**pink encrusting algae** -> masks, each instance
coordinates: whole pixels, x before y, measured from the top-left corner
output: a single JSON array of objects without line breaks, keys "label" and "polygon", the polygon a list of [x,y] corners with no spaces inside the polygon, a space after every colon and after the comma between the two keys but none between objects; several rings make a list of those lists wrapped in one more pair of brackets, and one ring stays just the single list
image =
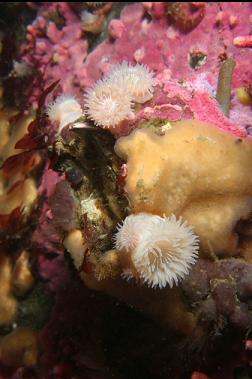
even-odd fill
[{"label": "pink encrusting algae", "polygon": [[[27,42],[21,48],[23,61],[34,67],[43,78],[43,85],[45,86],[56,80],[61,79],[60,83],[63,93],[79,94],[79,88],[85,85],[86,75],[83,63],[87,56],[88,42],[83,36],[81,25],[81,20],[73,11],[68,3],[64,2],[55,3],[51,3],[42,3],[38,9],[38,13],[37,17],[32,24],[27,27]],[[36,105],[36,99],[39,94],[39,88],[34,88],[30,101]],[[62,25],[57,24],[54,20],[50,20],[50,15],[59,14]]]},{"label": "pink encrusting algae", "polygon": [[[246,35],[250,29],[250,22],[247,16],[250,10],[250,5],[245,3],[238,11],[238,4],[232,2],[229,6],[223,5],[220,20],[218,4],[210,3],[206,6],[206,11],[199,25],[186,34],[167,18],[165,12],[158,11],[159,17],[155,16],[151,22],[145,18],[145,6],[138,3],[125,7],[121,14],[120,22],[111,21],[111,39],[104,41],[92,52],[88,55],[88,42],[81,30],[81,16],[73,12],[72,8],[66,3],[44,3],[39,9],[39,15],[32,25],[28,27],[28,43],[23,45],[23,60],[31,65],[35,65],[43,74],[45,84],[60,78],[63,93],[77,94],[77,98],[113,67],[116,63],[125,61],[143,63],[159,77],[160,86],[168,81],[180,81],[184,87],[188,87],[204,73],[205,77],[197,81],[196,89],[200,87],[200,92],[208,92],[210,99],[216,92],[216,81],[221,61],[231,55],[237,61],[233,76],[233,90],[242,86],[248,86],[252,79],[251,73],[249,69],[250,51],[238,48],[233,45],[233,39],[242,34]],[[56,10],[65,20],[64,26],[60,29],[54,21],[48,21],[49,15]],[[243,107],[243,114],[248,116],[239,125],[243,128],[248,127],[246,120],[252,115],[249,107]],[[235,16],[239,10],[238,23],[230,27],[230,17]],[[149,3],[149,13],[156,12],[156,4]],[[230,118],[232,123],[232,116],[235,112],[236,104],[234,96]],[[39,91],[35,87],[32,98],[36,98],[35,94]],[[201,106],[198,102],[199,109],[195,111],[200,114],[202,110]],[[216,123],[220,124],[218,115],[216,114]],[[198,35],[204,35],[204,39],[199,39]],[[141,59],[137,58],[140,51]],[[176,97],[180,96],[179,90]],[[213,122],[215,116],[213,112]]]}]

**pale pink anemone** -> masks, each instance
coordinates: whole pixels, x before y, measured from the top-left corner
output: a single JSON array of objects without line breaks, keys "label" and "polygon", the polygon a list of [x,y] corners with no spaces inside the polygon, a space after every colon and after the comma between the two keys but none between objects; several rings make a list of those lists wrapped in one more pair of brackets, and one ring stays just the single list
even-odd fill
[{"label": "pale pink anemone", "polygon": [[191,267],[196,261],[198,257],[199,241],[198,237],[194,234],[192,228],[184,221],[180,218],[178,221],[174,215],[167,217],[162,217],[145,213],[127,216],[122,225],[119,226],[115,238],[115,247],[120,255],[124,258],[123,254],[128,256],[128,266],[123,268],[123,277],[129,279],[134,277],[151,287],[156,287],[163,288],[167,285],[171,286],[176,285],[188,274]]},{"label": "pale pink anemone", "polygon": [[101,80],[97,82],[94,88],[88,91],[85,96],[85,103],[86,113],[89,118],[98,126],[105,128],[115,127],[122,121],[126,119],[132,119],[134,115],[132,108],[132,102],[130,98],[127,93],[123,93],[121,89],[115,84],[109,83],[105,80]]},{"label": "pale pink anemone", "polygon": [[155,83],[154,74],[146,65],[141,64],[137,64],[134,66],[125,61],[121,64],[118,64],[112,67],[112,68],[108,74],[107,80],[118,85],[119,87],[123,87],[128,94],[129,92],[132,101],[139,103],[143,103],[151,99],[153,95],[154,87]]}]

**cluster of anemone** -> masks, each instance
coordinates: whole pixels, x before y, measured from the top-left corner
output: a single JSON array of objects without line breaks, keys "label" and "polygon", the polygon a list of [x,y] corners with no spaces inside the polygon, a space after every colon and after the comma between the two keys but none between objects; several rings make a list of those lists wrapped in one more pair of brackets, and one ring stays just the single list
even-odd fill
[{"label": "cluster of anemone", "polygon": [[134,118],[134,113],[133,109],[134,103],[144,103],[152,98],[154,87],[154,74],[146,65],[138,64],[133,66],[126,62],[114,66],[111,70],[102,80],[98,80],[93,87],[88,90],[85,95],[85,109],[84,113],[78,101],[72,95],[61,95],[47,107],[47,115],[52,122],[58,123],[59,127],[59,132],[67,125],[75,121],[84,114],[98,126],[104,128],[111,128],[115,127],[123,121]]},{"label": "cluster of anemone", "polygon": [[98,126],[105,128],[112,128],[117,126],[122,121],[134,118],[133,107],[134,103],[143,103],[151,99],[153,95],[154,81],[154,74],[146,65],[138,64],[134,66],[130,65],[127,61],[121,64],[115,65],[107,75],[103,79],[98,81],[92,88],[88,90],[85,96],[85,108],[87,117],[91,119]]},{"label": "cluster of anemone", "polygon": [[152,288],[156,287],[163,288],[167,285],[171,287],[178,284],[189,272],[190,268],[196,261],[198,257],[199,241],[198,237],[194,234],[192,228],[184,221],[180,217],[177,221],[175,216],[165,217],[144,213],[129,215],[118,228],[115,238],[115,247],[120,257],[123,268],[122,276],[127,279],[135,278]]}]

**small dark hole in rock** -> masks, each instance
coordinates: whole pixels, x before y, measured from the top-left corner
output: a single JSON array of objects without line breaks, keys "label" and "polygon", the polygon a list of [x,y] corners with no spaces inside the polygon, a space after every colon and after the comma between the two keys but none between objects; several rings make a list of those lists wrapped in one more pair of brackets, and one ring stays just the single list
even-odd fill
[{"label": "small dark hole in rock", "polygon": [[190,55],[189,64],[191,68],[196,70],[198,68],[206,63],[207,57],[204,53],[200,52],[191,52]]}]

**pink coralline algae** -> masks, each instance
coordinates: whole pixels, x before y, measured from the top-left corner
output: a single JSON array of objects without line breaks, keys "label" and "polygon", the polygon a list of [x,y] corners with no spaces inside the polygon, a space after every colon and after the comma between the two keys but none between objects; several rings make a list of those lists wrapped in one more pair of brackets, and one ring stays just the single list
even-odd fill
[{"label": "pink coralline algae", "polygon": [[[43,78],[42,83],[44,87],[53,81],[61,79],[60,85],[63,93],[78,93],[79,88],[84,85],[83,79],[86,78],[85,70],[83,63],[87,55],[88,46],[87,41],[83,36],[81,24],[81,19],[77,17],[69,5],[63,1],[58,3],[43,3],[39,6],[38,15],[32,24],[27,27],[27,42],[21,48],[23,60],[31,66],[35,67]],[[39,88],[34,88],[31,100],[35,101],[39,93]],[[59,14],[59,20],[54,21],[52,14]]]},{"label": "pink coralline algae", "polygon": [[[168,68],[172,73],[172,79],[188,80],[194,75],[196,67],[197,73],[204,72],[211,72],[215,75],[218,74],[220,62],[225,52],[228,56],[231,52],[235,59],[240,56],[241,51],[233,49],[232,39],[243,32],[245,35],[250,29],[250,24],[247,15],[250,11],[250,6],[248,3],[241,9],[238,4],[233,3],[229,6],[223,5],[223,10],[224,14],[237,14],[239,6],[239,24],[234,29],[230,29],[229,24],[225,23],[220,26],[216,26],[216,18],[219,11],[219,4],[207,3],[205,14],[198,26],[187,34],[181,33],[174,23],[169,22],[165,13],[161,13],[161,17],[155,18],[151,21],[145,18],[145,8],[139,3],[128,6],[122,11],[120,21],[124,26],[125,29],[120,38],[115,41],[106,41],[100,45],[97,49],[88,56],[85,66],[89,75],[95,79],[100,78],[100,71],[104,72],[106,65],[125,59],[132,61],[136,50],[143,49],[144,53],[141,63],[147,64],[152,69],[159,73]],[[240,85],[246,78],[251,79],[251,74],[246,65],[249,61],[250,55],[248,51],[243,51],[243,61],[238,63],[244,68],[238,70],[234,86]],[[190,67],[190,60],[196,54],[206,56],[205,62],[202,66]],[[224,32],[225,40],[221,39]],[[178,49],[178,46],[183,46],[183,49]],[[90,64],[96,61],[97,65]],[[199,35],[205,37],[201,39]]]},{"label": "pink coralline algae", "polygon": [[120,20],[117,20],[115,19],[111,21],[109,25],[109,33],[111,37],[115,39],[120,38],[121,38],[125,29],[124,23]]},{"label": "pink coralline algae", "polygon": [[[166,82],[180,82],[176,96],[179,98],[184,87],[191,89],[191,97],[201,97],[200,92],[208,93],[208,99],[204,93],[205,100],[192,100],[193,111],[190,104],[186,104],[186,113],[197,116],[203,113],[211,115],[218,125],[229,124],[226,129],[235,130],[232,120],[237,124],[236,110],[239,106],[236,100],[235,89],[244,86],[248,86],[252,80],[252,76],[249,70],[251,54],[248,49],[237,48],[233,43],[239,36],[248,34],[250,29],[250,23],[247,15],[250,11],[250,5],[245,3],[238,9],[239,3],[222,4],[221,14],[219,4],[209,3],[185,3],[178,3],[168,6],[163,3],[138,3],[127,6],[122,11],[120,20],[111,20],[109,27],[110,39],[104,41],[91,53],[87,55],[88,43],[81,29],[81,16],[73,11],[66,3],[45,3],[39,9],[38,17],[28,28],[27,43],[22,48],[23,60],[32,65],[36,66],[43,75],[44,83],[49,83],[54,80],[61,79],[60,85],[63,93],[70,93],[79,96],[105,74],[116,63],[126,61],[146,64],[151,70],[155,71],[160,84],[167,86]],[[231,104],[230,120],[220,116],[213,98],[216,94],[218,74],[221,62],[231,55],[236,62],[232,84],[233,90]],[[169,13],[174,9],[186,19],[188,11],[201,15],[198,25],[193,25],[188,33],[180,29],[180,24],[176,17],[170,20]],[[248,120],[251,116],[251,108],[243,107],[243,116],[238,127],[244,130],[249,127]],[[172,108],[172,119],[181,119],[181,112],[164,98],[165,109]],[[51,12],[57,12],[64,20],[63,27],[50,20]],[[36,87],[33,92],[32,99],[36,98],[35,94],[40,90]],[[146,11],[152,16],[152,21],[145,17]],[[239,14],[235,23],[230,22],[236,14]],[[246,131],[237,133],[244,136]],[[217,110],[216,116],[212,108]]]},{"label": "pink coralline algae", "polygon": [[[182,87],[191,87],[196,96],[201,98],[200,92],[208,93],[208,101],[206,93],[202,96],[206,99],[201,102],[195,99],[192,112],[198,115],[204,113],[216,118],[215,124],[231,124],[227,129],[233,129],[237,128],[232,124],[232,117],[235,113],[236,101],[234,92],[231,107],[230,121],[213,111],[214,107],[217,111],[218,105],[214,106],[215,101],[211,99],[216,93],[216,84],[221,61],[231,55],[236,61],[236,66],[233,77],[233,90],[241,86],[248,86],[252,79],[252,75],[248,68],[251,54],[248,50],[241,50],[233,47],[233,39],[243,31],[244,34],[250,30],[250,23],[247,17],[250,8],[248,4],[239,9],[239,23],[234,27],[230,28],[229,21],[226,21],[226,17],[230,18],[233,14],[237,14],[237,5],[233,2],[229,7],[223,6],[223,22],[219,24],[215,21],[219,11],[219,5],[212,3],[207,4],[204,16],[198,26],[186,34],[180,31],[175,22],[169,23],[166,14],[159,8],[157,17],[155,3],[144,3],[144,7],[140,4],[130,5],[121,12],[120,27],[124,24],[124,30],[116,40],[104,42],[88,55],[85,66],[89,78],[97,79],[101,77],[101,73],[108,72],[108,67],[119,61],[126,60],[140,62],[147,65],[156,72],[160,84],[166,85],[167,81],[178,81],[182,84],[177,88],[177,98],[181,97]],[[248,127],[247,118],[251,117],[251,110],[245,106],[242,113],[248,117],[239,123],[242,130]],[[150,8],[154,13],[152,21],[145,19],[144,14],[146,7],[151,14]],[[164,100],[168,105],[170,107],[169,101]],[[246,135],[245,129],[241,134]],[[179,50],[177,46],[184,46]],[[237,125],[237,118],[233,119]],[[187,109],[191,109],[189,103]],[[201,40],[200,36],[205,36]]]}]

